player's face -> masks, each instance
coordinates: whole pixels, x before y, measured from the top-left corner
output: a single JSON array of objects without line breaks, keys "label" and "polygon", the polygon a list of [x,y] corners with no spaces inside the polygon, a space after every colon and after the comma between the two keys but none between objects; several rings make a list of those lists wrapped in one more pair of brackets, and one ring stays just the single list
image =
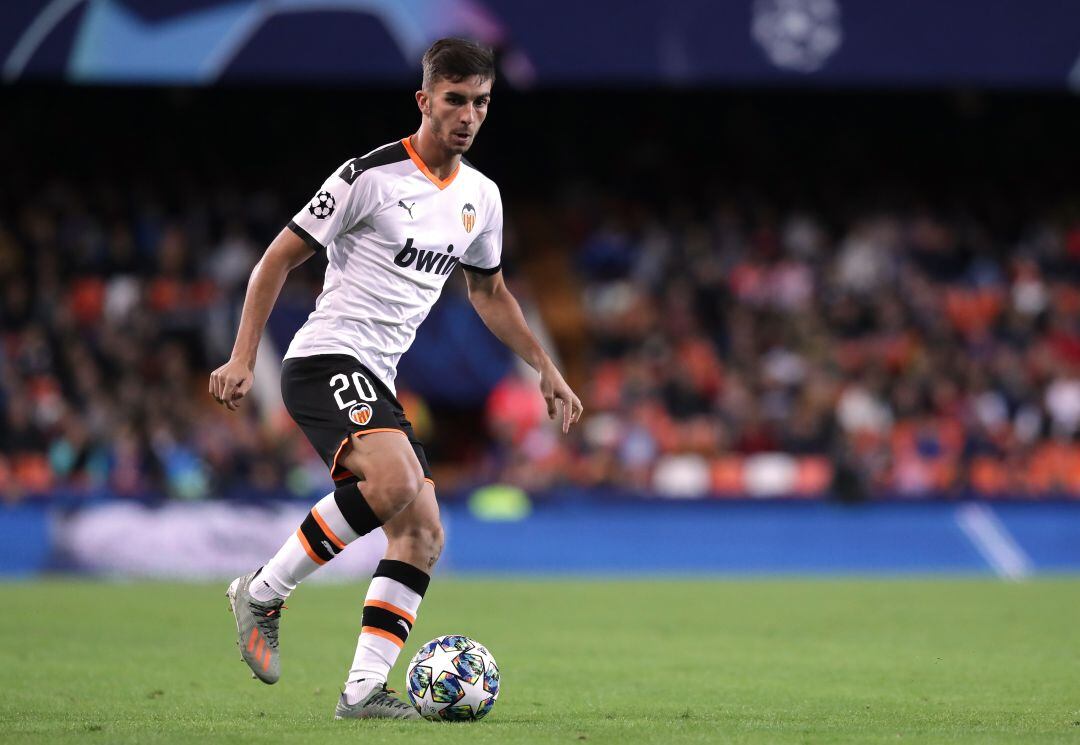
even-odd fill
[{"label": "player's face", "polygon": [[457,82],[441,79],[433,83],[430,91],[420,91],[417,96],[418,102],[430,125],[430,130],[439,144],[452,154],[463,154],[469,149],[487,114],[491,91],[492,82],[476,76]]}]

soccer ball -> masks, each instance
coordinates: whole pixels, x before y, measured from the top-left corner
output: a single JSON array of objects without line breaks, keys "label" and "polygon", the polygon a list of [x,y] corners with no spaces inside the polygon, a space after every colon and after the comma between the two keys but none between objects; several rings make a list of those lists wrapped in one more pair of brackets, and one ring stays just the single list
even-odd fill
[{"label": "soccer ball", "polygon": [[499,668],[491,654],[484,646],[462,635],[448,635],[436,638],[423,645],[409,663],[406,673],[406,690],[411,701],[423,717],[432,720],[465,721],[482,719],[490,712],[499,694],[500,682]]},{"label": "soccer ball", "polygon": [[335,208],[335,198],[329,191],[319,191],[312,200],[308,208],[310,213],[318,219],[325,219],[333,213]]}]

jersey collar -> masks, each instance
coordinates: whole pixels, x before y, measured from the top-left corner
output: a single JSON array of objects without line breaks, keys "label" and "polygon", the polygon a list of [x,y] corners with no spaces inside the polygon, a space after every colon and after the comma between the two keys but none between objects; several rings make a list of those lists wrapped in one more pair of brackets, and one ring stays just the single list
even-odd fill
[{"label": "jersey collar", "polygon": [[460,171],[461,166],[460,161],[456,169],[445,179],[440,179],[432,173],[411,144],[409,137],[405,137],[401,141],[414,165],[436,186],[441,190],[445,189],[453,182]]}]

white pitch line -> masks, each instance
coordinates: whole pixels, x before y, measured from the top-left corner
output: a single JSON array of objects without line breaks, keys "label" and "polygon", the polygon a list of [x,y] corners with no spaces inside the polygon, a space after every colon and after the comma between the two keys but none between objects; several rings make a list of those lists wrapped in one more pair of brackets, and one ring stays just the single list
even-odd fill
[{"label": "white pitch line", "polygon": [[1021,580],[1031,575],[1033,571],[1033,562],[1011,535],[989,506],[976,503],[969,503],[958,507],[955,517],[957,524],[998,576],[1010,580]]}]

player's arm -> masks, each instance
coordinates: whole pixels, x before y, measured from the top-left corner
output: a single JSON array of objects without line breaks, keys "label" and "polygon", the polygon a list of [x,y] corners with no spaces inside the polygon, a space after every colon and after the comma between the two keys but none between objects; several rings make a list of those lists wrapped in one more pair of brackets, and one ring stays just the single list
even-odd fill
[{"label": "player's arm", "polygon": [[253,383],[253,373],[259,341],[266,322],[289,272],[315,254],[305,241],[290,228],[284,228],[270,245],[254,268],[249,280],[239,328],[230,360],[210,375],[209,392],[214,399],[231,410],[236,410]]},{"label": "player's arm", "polygon": [[583,409],[580,399],[573,392],[529,328],[518,303],[505,284],[501,270],[489,275],[483,273],[465,270],[470,302],[487,327],[507,346],[526,362],[540,373],[540,388],[547,405],[549,417],[554,420],[559,411],[556,402],[561,402],[563,433],[568,432],[570,425],[580,419]]}]

